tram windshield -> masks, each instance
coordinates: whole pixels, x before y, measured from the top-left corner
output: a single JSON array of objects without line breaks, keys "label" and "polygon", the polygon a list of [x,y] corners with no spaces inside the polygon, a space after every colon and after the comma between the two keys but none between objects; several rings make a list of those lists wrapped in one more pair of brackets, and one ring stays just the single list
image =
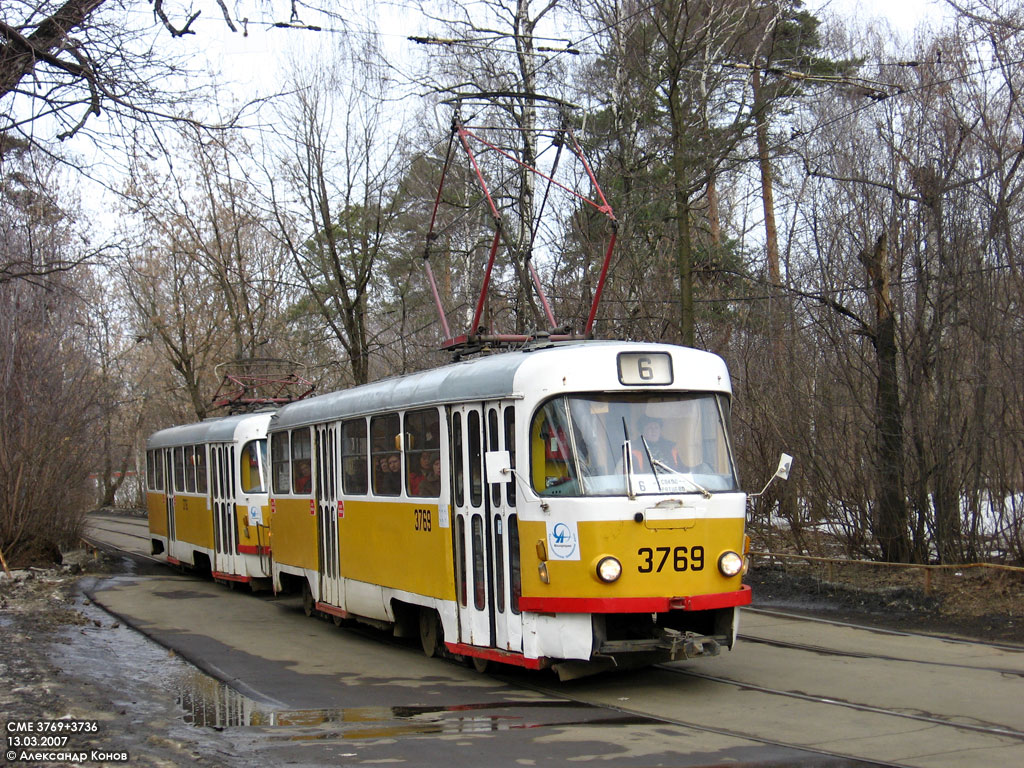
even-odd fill
[{"label": "tram windshield", "polygon": [[550,399],[536,412],[531,427],[532,485],[543,496],[597,496],[727,492],[739,490],[728,438],[729,400],[721,394],[697,394],[651,395],[622,393],[569,395]]}]

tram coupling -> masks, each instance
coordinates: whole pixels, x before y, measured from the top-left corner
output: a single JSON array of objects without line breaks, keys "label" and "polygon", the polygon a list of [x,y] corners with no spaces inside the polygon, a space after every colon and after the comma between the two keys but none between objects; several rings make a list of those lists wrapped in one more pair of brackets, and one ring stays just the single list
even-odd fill
[{"label": "tram coupling", "polygon": [[725,638],[718,638],[711,636],[701,636],[691,632],[685,632],[669,628],[663,628],[658,647],[667,650],[669,654],[669,660],[686,659],[694,658],[698,656],[716,656],[720,654],[722,645],[720,641],[725,641]]},{"label": "tram coupling", "polygon": [[723,645],[728,643],[727,636],[711,636],[665,627],[660,629],[657,637],[641,640],[628,640],[606,641],[601,644],[598,654],[605,657],[621,658],[627,655],[650,653],[656,655],[658,661],[671,661],[688,659],[703,656],[716,656],[720,654]]}]

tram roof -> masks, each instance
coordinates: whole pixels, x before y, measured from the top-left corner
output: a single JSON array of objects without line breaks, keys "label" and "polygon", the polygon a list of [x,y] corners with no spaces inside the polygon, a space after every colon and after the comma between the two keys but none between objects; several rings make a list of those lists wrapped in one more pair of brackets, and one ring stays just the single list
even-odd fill
[{"label": "tram roof", "polygon": [[229,442],[234,440],[237,428],[255,418],[260,418],[269,421],[271,411],[260,412],[210,418],[200,422],[176,426],[157,431],[147,439],[147,449],[151,449],[216,442]]},{"label": "tram roof", "polygon": [[[674,358],[685,357],[688,386],[707,391],[731,392],[724,360],[712,353],[673,345],[650,343],[603,341],[556,342],[550,345],[474,358],[433,369],[328,393],[285,405],[272,417],[271,430],[303,426],[358,415],[448,403],[473,402],[521,397],[523,393],[516,390],[517,379],[535,381],[563,370],[578,372],[593,364],[595,352],[616,354],[621,351],[671,351]],[[703,371],[704,375],[693,376],[693,371]]]}]

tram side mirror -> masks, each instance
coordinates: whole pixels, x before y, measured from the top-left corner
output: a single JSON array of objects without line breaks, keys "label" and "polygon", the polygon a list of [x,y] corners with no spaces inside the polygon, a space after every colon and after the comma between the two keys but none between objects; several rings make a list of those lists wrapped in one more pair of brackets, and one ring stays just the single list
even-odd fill
[{"label": "tram side mirror", "polygon": [[792,463],[793,457],[785,453],[782,453],[777,470],[774,476],[783,480],[787,480],[789,476]]},{"label": "tram side mirror", "polygon": [[508,482],[511,478],[511,460],[509,451],[489,451],[484,454],[486,476],[486,480],[488,484]]},{"label": "tram side mirror", "polygon": [[782,453],[777,470],[765,485],[760,492],[748,495],[748,501],[750,502],[764,494],[767,489],[776,478],[787,480],[789,476],[792,467],[793,457],[785,453]]}]

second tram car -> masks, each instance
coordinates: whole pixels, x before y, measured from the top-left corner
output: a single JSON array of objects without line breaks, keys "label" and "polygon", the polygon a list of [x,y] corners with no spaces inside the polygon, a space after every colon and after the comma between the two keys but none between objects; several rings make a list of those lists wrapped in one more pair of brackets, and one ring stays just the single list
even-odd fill
[{"label": "second tram car", "polygon": [[[275,589],[302,589],[307,610],[395,627],[396,634],[419,634],[425,652],[470,656],[480,669],[492,660],[533,668],[552,666],[567,677],[577,669],[640,664],[712,654],[735,644],[740,607],[752,601],[742,577],[746,570],[745,497],[739,485],[729,432],[731,385],[724,361],[714,354],[670,345],[587,341],[543,343],[295,402],[280,408],[270,421],[270,518]],[[168,469],[178,456],[165,448]]]},{"label": "second tram car", "polygon": [[198,423],[173,427],[156,432],[147,440],[147,503],[152,554],[165,554],[169,563],[209,571],[218,581],[256,584],[270,579],[269,503],[265,479],[267,475],[267,429],[271,416],[270,411],[209,419]]}]

